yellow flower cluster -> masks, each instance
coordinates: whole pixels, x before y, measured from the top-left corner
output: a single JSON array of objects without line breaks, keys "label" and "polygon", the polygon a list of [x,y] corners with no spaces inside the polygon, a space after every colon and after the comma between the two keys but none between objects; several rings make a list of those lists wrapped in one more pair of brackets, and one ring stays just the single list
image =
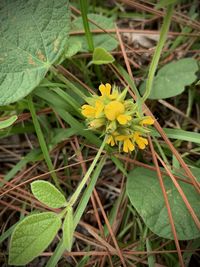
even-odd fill
[{"label": "yellow flower cluster", "polygon": [[99,89],[101,96],[93,95],[85,100],[89,103],[82,106],[82,115],[86,116],[89,128],[98,131],[103,134],[107,134],[108,136],[107,143],[112,146],[116,145],[121,148],[123,145],[123,151],[128,153],[135,149],[135,145],[136,143],[139,149],[145,149],[146,145],[148,145],[148,140],[142,136],[149,132],[147,125],[152,125],[155,121],[149,116],[141,116],[138,111],[138,107],[136,103],[134,103],[132,99],[126,100],[125,101],[127,90],[128,89],[124,89],[121,94],[116,86],[114,86],[111,91],[111,86],[108,82],[107,84],[100,84]]}]

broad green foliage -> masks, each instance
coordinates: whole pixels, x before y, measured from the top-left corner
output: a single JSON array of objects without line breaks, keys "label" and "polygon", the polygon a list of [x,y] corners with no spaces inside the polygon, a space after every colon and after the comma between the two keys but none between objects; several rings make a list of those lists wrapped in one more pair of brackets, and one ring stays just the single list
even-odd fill
[{"label": "broad green foliage", "polygon": [[[173,239],[173,235],[171,231],[171,228],[169,220],[168,215],[163,196],[157,176],[156,172],[149,170],[141,168],[136,168],[130,172],[128,176],[127,189],[127,193],[130,200],[132,204],[136,209],[140,215],[143,219],[146,225],[150,228],[152,232],[164,238]],[[196,238],[200,236],[200,233],[195,224],[193,220],[180,195],[170,179],[164,175],[163,179],[168,197],[179,241],[180,240],[188,240]],[[196,213],[199,214],[199,205],[200,203],[198,194],[193,187],[189,184],[178,181],[187,198]]]},{"label": "broad green foliage", "polygon": [[70,207],[69,207],[63,223],[63,241],[65,248],[69,251],[71,251],[72,244],[73,238],[74,229],[73,216],[73,209]]},{"label": "broad green foliage", "polygon": [[54,238],[57,232],[61,226],[61,219],[55,213],[51,212],[43,212],[45,213],[31,215],[27,217],[21,222],[17,225],[13,232],[10,244],[9,260],[9,264],[15,266],[24,265],[26,264],[39,255],[47,248]]},{"label": "broad green foliage", "polygon": [[66,206],[67,204],[66,200],[63,194],[53,185],[49,182],[41,180],[39,180],[31,183],[31,189],[33,194],[39,201],[48,206],[52,208],[60,208]]},{"label": "broad green foliage", "polygon": [[66,58],[70,58],[76,54],[80,51],[82,47],[82,43],[81,42],[77,40],[78,41],[75,41],[71,38],[69,38],[69,41],[65,50],[64,55]]},{"label": "broad green foliage", "polygon": [[62,55],[61,56],[55,64],[60,64],[66,59],[68,59],[72,57],[78,53],[82,49],[82,45],[81,41],[77,40],[75,40],[71,37],[69,37],[67,45]]},{"label": "broad green foliage", "polygon": [[[94,47],[100,47],[106,49],[107,51],[111,51],[115,49],[117,47],[118,43],[114,36],[114,35],[107,34],[101,33],[93,33],[92,35],[93,37]],[[115,26],[112,18],[108,18],[100,15],[94,14],[88,14],[88,19],[93,21],[97,24],[95,25],[93,23],[89,22],[91,32],[93,30],[99,30],[100,28],[99,27],[105,29],[113,29]],[[81,42],[82,43],[82,47],[81,51],[89,51],[87,42],[86,38],[83,33],[82,37],[81,35],[75,36],[75,35],[70,37],[70,40],[72,37],[72,40],[77,41],[77,40]],[[82,21],[82,17],[78,18],[72,22],[72,32],[79,31],[84,31],[83,23]],[[98,25],[99,26],[98,28],[96,25]]]},{"label": "broad green foliage", "polygon": [[68,36],[70,19],[69,13],[68,0],[62,0],[58,1],[50,0],[46,1],[38,0],[3,0],[0,4],[0,23],[1,27],[0,44],[0,105],[5,105],[16,101],[22,98],[31,92],[40,82],[43,79],[49,68],[60,56],[64,50],[66,44],[68,40]]},{"label": "broad green foliage", "polygon": [[107,53],[106,49],[100,47],[96,47],[98,48],[95,48],[93,54],[92,63],[98,65],[107,64],[111,63],[115,61],[114,57],[108,52]]},{"label": "broad green foliage", "polygon": [[191,170],[193,174],[196,178],[199,183],[200,181],[200,168],[195,167],[194,166]]},{"label": "broad green foliage", "polygon": [[12,116],[9,118],[5,120],[1,121],[0,122],[0,130],[6,128],[10,126],[16,121],[18,117],[15,115],[13,116]]},{"label": "broad green foliage", "polygon": [[[195,73],[197,72],[198,68],[197,62],[192,58],[184,58],[186,59],[181,59],[175,62],[170,62],[172,63],[167,64],[159,70],[155,78],[154,79],[153,85],[151,93],[148,98],[151,99],[163,99],[175,96],[180,94],[184,91],[185,87],[185,86],[189,85],[195,81],[197,77],[196,77]],[[140,90],[142,94],[144,93],[145,89],[146,82],[145,82],[141,85]]]}]

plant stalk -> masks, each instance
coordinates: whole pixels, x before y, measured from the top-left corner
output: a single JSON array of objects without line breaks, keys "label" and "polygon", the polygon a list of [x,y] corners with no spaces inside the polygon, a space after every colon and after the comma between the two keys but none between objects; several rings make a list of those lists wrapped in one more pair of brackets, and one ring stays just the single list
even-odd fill
[{"label": "plant stalk", "polygon": [[94,45],[91,31],[90,30],[90,29],[87,16],[87,7],[88,1],[86,0],[80,0],[80,6],[82,18],[85,31],[87,41],[89,50],[91,52],[93,52],[94,48]]},{"label": "plant stalk", "polygon": [[74,205],[80,194],[82,190],[86,184],[88,180],[96,165],[96,164],[100,157],[106,143],[107,137],[106,135],[102,143],[100,148],[99,148],[98,152],[95,157],[93,161],[85,175],[79,185],[74,193],[71,198],[69,202],[69,205],[72,206]]},{"label": "plant stalk", "polygon": [[166,40],[171,20],[171,19],[173,12],[173,5],[169,5],[167,8],[166,15],[164,18],[163,24],[161,28],[160,37],[158,43],[156,47],[155,53],[154,53],[152,61],[150,65],[149,71],[147,79],[146,88],[145,92],[142,98],[142,101],[145,102],[145,101],[149,96],[151,92],[154,78],[155,74],[158,64],[159,60],[161,55],[162,49]]}]

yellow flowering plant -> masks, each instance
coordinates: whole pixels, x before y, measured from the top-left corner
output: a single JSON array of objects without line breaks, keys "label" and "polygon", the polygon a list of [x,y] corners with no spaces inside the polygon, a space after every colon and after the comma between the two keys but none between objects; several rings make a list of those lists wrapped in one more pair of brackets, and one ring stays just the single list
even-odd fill
[{"label": "yellow flowering plant", "polygon": [[136,144],[139,149],[144,149],[148,145],[148,141],[145,135],[149,132],[148,125],[152,125],[155,121],[149,116],[142,116],[138,110],[138,104],[131,99],[126,99],[127,91],[126,87],[121,93],[116,86],[111,87],[109,83],[99,85],[99,90],[102,95],[90,95],[92,96],[85,99],[88,104],[84,104],[81,109],[82,115],[86,118],[87,124],[89,129],[97,131],[103,135],[108,135],[107,142],[110,146],[118,146],[120,150],[123,146],[123,151],[127,153],[135,150]]}]

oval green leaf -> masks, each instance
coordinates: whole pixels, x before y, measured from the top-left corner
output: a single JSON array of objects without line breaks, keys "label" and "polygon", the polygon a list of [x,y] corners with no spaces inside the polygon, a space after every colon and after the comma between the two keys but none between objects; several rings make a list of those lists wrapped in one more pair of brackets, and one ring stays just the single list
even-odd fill
[{"label": "oval green leaf", "polygon": [[51,212],[46,212],[44,213],[31,215],[27,217],[17,225],[12,234],[11,239],[9,253],[9,264],[16,266],[24,265],[28,263],[41,254],[49,245],[53,240],[56,234],[61,226],[61,220],[55,213]]},{"label": "oval green leaf", "polygon": [[67,42],[70,23],[70,17],[68,5],[68,0],[62,0],[58,1],[50,0],[46,1],[38,0],[33,0],[29,1],[25,0],[3,0],[0,4],[0,22],[1,26],[0,45],[0,105],[5,105],[16,101],[24,97],[32,91],[40,82],[43,79],[49,68],[60,56],[64,50],[65,46]]},{"label": "oval green leaf", "polygon": [[[173,97],[180,94],[184,91],[185,87],[186,86],[192,84],[197,78],[198,77],[194,74],[198,71],[198,66],[196,60],[192,58],[184,58],[186,59],[181,59],[175,62],[170,62],[172,63],[167,64],[158,71],[158,73],[154,79],[154,80],[151,93],[148,98],[151,99],[163,99],[171,97]],[[143,94],[145,90],[146,82],[145,82],[140,86],[140,90],[141,94]]]},{"label": "oval green leaf", "polygon": [[[128,176],[127,187],[127,193],[130,200],[132,204],[143,219],[145,223],[150,229],[153,232],[159,236],[169,239],[173,239],[173,235],[171,229],[170,223],[162,192],[157,176],[156,172],[138,167],[131,171]],[[197,227],[183,201],[180,195],[172,182],[169,177],[164,176],[163,179],[174,221],[177,234],[179,240],[188,240],[198,238],[200,235],[200,233]],[[190,204],[193,208],[196,214],[199,215],[199,207],[200,201],[199,196],[192,185],[178,181],[187,198]]]},{"label": "oval green leaf", "polygon": [[53,185],[49,182],[41,180],[38,180],[31,183],[31,190],[33,194],[39,201],[48,206],[52,208],[59,208],[63,207],[67,205],[67,202],[63,194]]}]

